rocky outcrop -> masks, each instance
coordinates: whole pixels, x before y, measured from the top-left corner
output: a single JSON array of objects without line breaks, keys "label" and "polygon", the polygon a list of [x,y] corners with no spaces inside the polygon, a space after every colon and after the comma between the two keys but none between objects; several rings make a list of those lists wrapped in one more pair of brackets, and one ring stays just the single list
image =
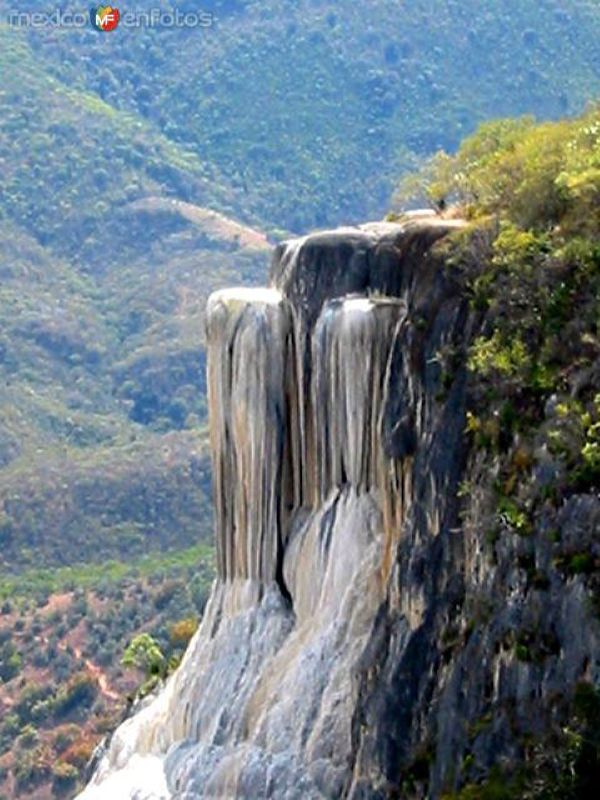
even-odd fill
[{"label": "rocky outcrop", "polygon": [[[281,245],[274,255],[270,289],[230,290],[212,295],[208,310],[208,379],[215,494],[218,576],[201,625],[181,665],[161,694],[118,729],[83,798],[274,798],[278,799],[436,797],[457,783],[465,756],[480,769],[516,754],[536,703],[553,712],[549,697],[586,674],[598,678],[598,626],[590,617],[581,580],[550,587],[552,604],[545,617],[547,658],[531,662],[514,658],[511,631],[531,628],[545,599],[522,578],[518,551],[527,545],[514,537],[498,543],[491,561],[478,520],[478,492],[465,496],[465,478],[477,476],[477,460],[470,457],[464,430],[468,379],[462,361],[448,371],[444,354],[464,350],[482,320],[470,307],[460,280],[436,244],[463,223],[428,216],[320,233]],[[598,529],[599,502],[589,495],[565,505],[556,524],[585,532]],[[570,620],[586,620],[576,631]],[[551,558],[540,549],[534,558]]]}]

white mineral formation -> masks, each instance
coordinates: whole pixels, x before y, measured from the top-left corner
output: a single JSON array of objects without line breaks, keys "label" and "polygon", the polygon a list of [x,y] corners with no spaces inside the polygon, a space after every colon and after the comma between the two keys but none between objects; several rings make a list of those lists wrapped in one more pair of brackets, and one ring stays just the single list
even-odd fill
[{"label": "white mineral formation", "polygon": [[352,718],[357,698],[353,677],[384,595],[393,541],[410,499],[410,456],[392,459],[384,454],[382,428],[392,348],[403,330],[408,310],[407,276],[399,274],[398,256],[381,255],[376,275],[373,255],[383,237],[395,237],[389,253],[400,253],[401,226],[383,226],[308,237],[285,245],[276,255],[272,281],[277,288],[217,292],[208,303],[208,380],[216,523],[217,577],[201,624],[179,668],[159,695],[118,728],[81,800],[236,798],[314,799],[342,797],[351,778]]}]

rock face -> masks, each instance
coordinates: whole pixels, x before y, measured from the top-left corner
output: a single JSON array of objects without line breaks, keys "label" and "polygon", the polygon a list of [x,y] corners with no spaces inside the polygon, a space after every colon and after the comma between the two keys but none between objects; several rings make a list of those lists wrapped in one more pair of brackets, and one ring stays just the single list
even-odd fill
[{"label": "rock face", "polygon": [[[215,494],[218,576],[201,625],[180,667],[159,696],[119,727],[82,800],[117,797],[141,800],[209,798],[339,798],[436,797],[456,784],[459,764],[468,752],[484,767],[519,750],[519,733],[537,703],[587,673],[598,678],[598,627],[592,622],[574,630],[568,620],[589,618],[582,582],[556,588],[545,622],[556,643],[554,657],[541,664],[518,662],[499,641],[534,614],[544,599],[529,591],[516,567],[512,543],[491,567],[482,547],[485,532],[476,527],[476,496],[460,500],[468,453],[464,434],[467,385],[464,367],[444,377],[441,354],[468,342],[480,323],[436,244],[461,223],[423,216],[398,224],[375,224],[323,233],[286,243],[276,250],[268,290],[230,290],[212,295],[208,311],[208,379]],[[589,495],[564,506],[557,524],[590,532],[599,528],[599,502]],[[481,632],[472,620],[492,596],[505,600]],[[486,714],[486,722],[473,737],[473,725]]]}]

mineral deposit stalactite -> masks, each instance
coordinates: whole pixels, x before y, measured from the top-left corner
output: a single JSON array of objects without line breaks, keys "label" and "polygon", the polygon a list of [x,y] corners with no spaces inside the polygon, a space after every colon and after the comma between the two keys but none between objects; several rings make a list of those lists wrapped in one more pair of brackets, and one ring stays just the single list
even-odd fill
[{"label": "mineral deposit stalactite", "polygon": [[291,327],[287,305],[277,290],[241,289],[218,292],[210,298],[207,315],[209,390],[209,406],[214,475],[218,574],[223,580],[251,579],[267,583],[275,579],[281,535],[283,507],[286,501],[284,451],[287,432],[286,375]]},{"label": "mineral deposit stalactite", "polygon": [[394,329],[407,312],[402,301],[382,298],[355,297],[328,302],[323,308],[313,333],[311,407],[313,423],[315,452],[309,459],[317,468],[314,504],[316,508],[326,500],[331,490],[348,485],[361,492],[379,489],[383,495],[392,490],[389,484],[378,485],[390,460],[383,452],[379,427],[385,389],[384,383]]}]

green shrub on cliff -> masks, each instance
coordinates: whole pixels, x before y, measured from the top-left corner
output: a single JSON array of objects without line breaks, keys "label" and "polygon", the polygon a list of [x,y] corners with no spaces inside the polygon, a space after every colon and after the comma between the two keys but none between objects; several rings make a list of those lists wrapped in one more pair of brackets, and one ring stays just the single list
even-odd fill
[{"label": "green shrub on cliff", "polygon": [[540,247],[536,232],[549,230],[555,225],[561,225],[561,233],[593,235],[598,233],[600,194],[600,109],[596,107],[577,119],[538,124],[530,117],[513,120],[499,120],[486,123],[464,141],[454,156],[440,152],[429,161],[418,174],[400,183],[397,195],[399,202],[408,199],[416,193],[423,193],[435,206],[454,201],[471,219],[493,213],[517,228],[506,228],[504,239],[497,240],[496,245],[507,256],[528,259]]},{"label": "green shrub on cliff", "polygon": [[578,119],[536,125],[530,118],[489,122],[464,141],[455,155],[437,154],[411,181],[402,185],[401,191],[424,191],[435,204],[449,199],[473,224],[445,244],[449,262],[460,271],[474,311],[482,316],[479,333],[470,346],[467,362],[470,371],[474,406],[466,426],[482,446],[506,453],[500,501],[505,503],[504,493],[517,494],[520,483],[514,479],[514,435],[532,436],[555,457],[563,473],[557,484],[561,492],[592,487],[600,481],[600,412],[596,371],[600,352],[600,107],[593,107]]},{"label": "green shrub on cliff", "polygon": [[158,644],[150,634],[143,633],[136,636],[130,643],[126,649],[121,662],[125,666],[130,667],[134,667],[143,671],[147,677],[159,674],[163,668],[165,662],[165,658]]}]

